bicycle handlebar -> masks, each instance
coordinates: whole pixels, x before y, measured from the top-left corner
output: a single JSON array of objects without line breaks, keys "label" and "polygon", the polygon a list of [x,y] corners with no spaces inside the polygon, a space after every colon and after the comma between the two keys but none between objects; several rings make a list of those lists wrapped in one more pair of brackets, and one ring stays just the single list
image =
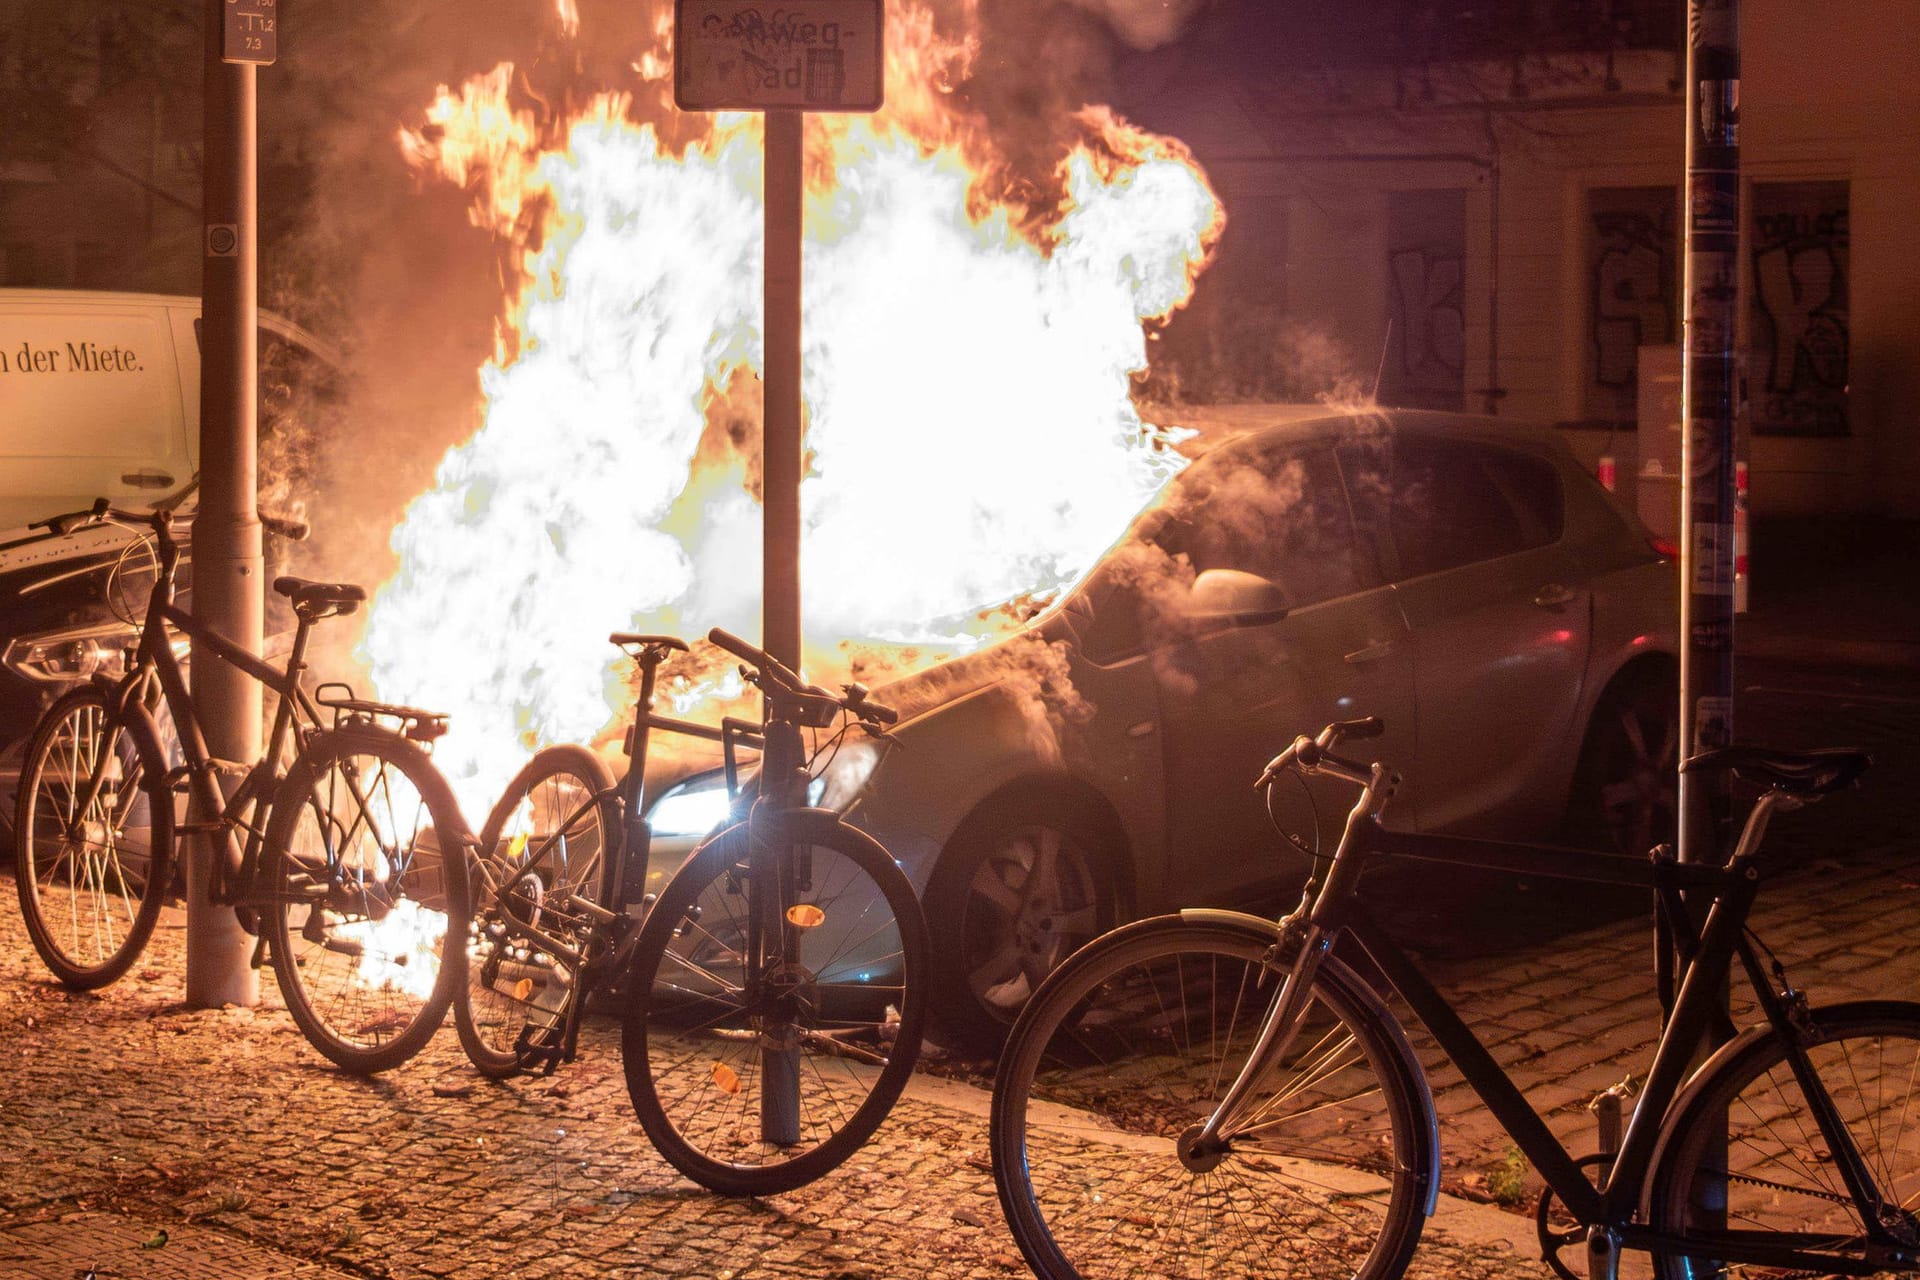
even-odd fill
[{"label": "bicycle handlebar", "polygon": [[[31,523],[28,528],[44,528],[59,536],[67,536],[83,528],[112,521],[127,524],[146,525],[159,533],[171,528],[174,514],[172,507],[158,507],[147,510],[133,510],[113,507],[107,498],[97,498],[89,509],[61,514]],[[303,541],[309,536],[310,526],[304,521],[259,511],[256,516],[265,530],[292,541]]]},{"label": "bicycle handlebar", "polygon": [[1279,755],[1269,762],[1254,786],[1255,791],[1267,789],[1285,770],[1298,766],[1310,773],[1330,764],[1346,773],[1367,774],[1368,766],[1334,755],[1331,749],[1344,739],[1358,740],[1379,737],[1385,732],[1384,721],[1374,715],[1357,719],[1331,723],[1314,736],[1300,735]]},{"label": "bicycle handlebar", "polygon": [[798,674],[762,649],[719,627],[715,627],[707,634],[710,642],[739,658],[773,681],[780,693],[788,695],[830,699],[860,720],[878,724],[892,724],[898,721],[898,712],[890,707],[867,699],[865,687],[857,683],[846,685],[844,694],[838,697],[821,688],[806,683]]}]

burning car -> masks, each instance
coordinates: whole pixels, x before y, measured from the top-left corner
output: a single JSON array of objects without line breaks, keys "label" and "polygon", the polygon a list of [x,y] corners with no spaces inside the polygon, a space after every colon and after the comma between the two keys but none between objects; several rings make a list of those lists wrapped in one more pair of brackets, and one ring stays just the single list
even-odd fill
[{"label": "burning car", "polygon": [[[1011,638],[875,690],[904,713],[895,750],[844,749],[818,782],[821,803],[847,809],[895,854],[921,891],[939,962],[935,1014],[954,1043],[991,1044],[1047,971],[1083,942],[1126,918],[1191,905],[1267,901],[1298,886],[1314,846],[1331,851],[1350,797],[1305,789],[1283,796],[1272,818],[1294,841],[1281,842],[1250,786],[1263,765],[1293,735],[1335,719],[1379,715],[1388,733],[1370,749],[1406,775],[1394,818],[1417,828],[1645,849],[1671,820],[1677,693],[1676,587],[1668,558],[1549,430],[1453,414],[1394,410],[1300,414],[1248,406],[1225,414],[1203,438],[1212,443],[1068,594]],[[685,836],[714,823],[726,803],[716,775],[700,775],[665,793],[651,815],[657,831]]]}]

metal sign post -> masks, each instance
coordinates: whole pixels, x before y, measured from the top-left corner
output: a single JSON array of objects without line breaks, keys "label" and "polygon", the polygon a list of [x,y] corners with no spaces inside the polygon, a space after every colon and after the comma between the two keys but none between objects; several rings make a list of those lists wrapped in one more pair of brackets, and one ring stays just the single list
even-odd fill
[{"label": "metal sign post", "polygon": [[[776,9],[754,0],[677,0],[674,45],[676,106],[685,111],[739,110],[764,112],[763,533],[763,648],[795,670],[800,666],[800,575],[802,447],[802,333],[803,125],[806,111],[868,112],[878,109],[883,99],[883,0],[792,0]],[[790,1144],[799,1140],[798,1049],[774,1047],[794,1041],[774,1028],[762,1037],[761,1135],[767,1142]]]},{"label": "metal sign post", "polygon": [[[256,65],[272,62],[277,54],[277,0],[209,0],[204,85],[203,203],[205,222],[202,295],[199,508],[193,527],[195,615],[253,655],[262,650],[264,556],[256,503],[257,328]],[[252,1005],[258,998],[257,974],[250,965],[255,940],[242,929],[232,908],[214,904],[209,893],[216,847],[211,837],[192,838],[187,849],[188,913],[186,999],[191,1006]],[[209,654],[193,654],[193,693],[215,758],[251,762],[260,752],[261,693],[258,686],[235,667]]]},{"label": "metal sign post", "polygon": [[[1730,743],[1732,734],[1734,673],[1735,557],[1735,436],[1740,212],[1738,7],[1735,0],[1689,0],[1688,59],[1685,309],[1682,392],[1681,619],[1685,639],[1680,676],[1680,759]],[[1730,807],[1730,778],[1681,773],[1678,783],[1680,861],[1717,863],[1725,857]],[[1695,1201],[1711,1214],[1719,1206],[1717,1226],[1724,1227],[1724,1188],[1697,1188]],[[1724,1169],[1725,1127],[1721,1128],[1721,1154],[1705,1164]],[[1698,1052],[1703,1059],[1715,1046],[1703,1043]]]},{"label": "metal sign post", "polygon": [[[1682,559],[1682,624],[1686,640],[1681,669],[1681,731],[1682,759],[1731,741],[1734,674],[1736,342],[1740,182],[1737,125],[1739,73],[1735,0],[1691,0],[1690,15],[1686,222],[1685,343],[1683,354]],[[1689,861],[1719,860],[1726,813],[1726,778],[1702,779],[1685,773],[1679,778],[1680,857]]]}]

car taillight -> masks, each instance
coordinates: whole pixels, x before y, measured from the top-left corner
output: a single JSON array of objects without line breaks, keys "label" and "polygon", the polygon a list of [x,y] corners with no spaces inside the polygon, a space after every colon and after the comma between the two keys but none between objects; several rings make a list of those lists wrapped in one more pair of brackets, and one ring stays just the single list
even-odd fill
[{"label": "car taillight", "polygon": [[1648,537],[1648,544],[1655,553],[1665,559],[1676,562],[1680,557],[1680,548],[1677,543],[1670,539],[1656,535]]}]

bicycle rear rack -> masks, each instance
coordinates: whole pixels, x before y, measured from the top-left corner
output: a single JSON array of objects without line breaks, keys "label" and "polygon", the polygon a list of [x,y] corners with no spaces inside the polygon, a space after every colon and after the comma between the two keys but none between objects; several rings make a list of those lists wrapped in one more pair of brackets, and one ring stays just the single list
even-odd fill
[{"label": "bicycle rear rack", "polygon": [[351,686],[343,682],[329,682],[319,685],[315,692],[315,702],[333,712],[333,729],[357,725],[381,725],[386,721],[394,721],[399,732],[407,739],[427,745],[445,734],[448,727],[446,713],[428,711],[403,705],[379,702],[357,698]]}]

